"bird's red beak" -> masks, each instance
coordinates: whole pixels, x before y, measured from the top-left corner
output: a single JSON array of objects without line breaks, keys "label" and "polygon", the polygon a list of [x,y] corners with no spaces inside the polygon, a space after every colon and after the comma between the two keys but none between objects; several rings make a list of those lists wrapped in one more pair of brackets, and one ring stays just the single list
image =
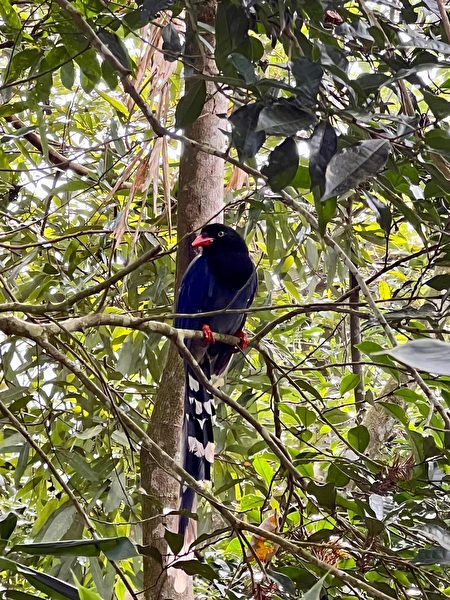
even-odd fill
[{"label": "bird's red beak", "polygon": [[199,234],[192,243],[193,248],[194,247],[199,247],[211,245],[214,241],[214,239],[210,237],[204,236],[201,234]]}]

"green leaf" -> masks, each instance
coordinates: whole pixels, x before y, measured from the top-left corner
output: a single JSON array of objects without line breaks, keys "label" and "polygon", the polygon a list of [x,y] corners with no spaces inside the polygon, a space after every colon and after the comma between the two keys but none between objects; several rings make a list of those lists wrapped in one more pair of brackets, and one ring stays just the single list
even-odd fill
[{"label": "green leaf", "polygon": [[341,382],[340,387],[340,394],[342,395],[349,391],[353,389],[359,384],[360,380],[360,374],[349,373],[344,376]]},{"label": "green leaf", "polygon": [[257,77],[255,72],[255,68],[251,61],[245,56],[239,53],[234,52],[229,55],[229,60],[236,70],[238,74],[242,76],[245,82],[251,84],[255,83],[257,81]]},{"label": "green leaf", "polygon": [[101,69],[97,59],[97,55],[96,51],[92,48],[91,48],[80,54],[74,58],[75,62],[80,66],[82,72],[94,85],[98,83],[100,79],[101,75]]},{"label": "green leaf", "polygon": [[313,587],[302,596],[302,600],[321,600],[322,598],[322,589],[327,575],[324,575]]},{"label": "green leaf", "polygon": [[262,174],[268,178],[268,182],[271,188],[275,192],[280,191],[288,185],[296,175],[299,162],[299,157],[296,143],[293,138],[288,138],[274,149],[269,156],[269,163],[261,169]]},{"label": "green leaf", "polygon": [[15,545],[13,550],[28,553],[26,554],[42,556],[44,555],[61,556],[67,555],[74,556],[99,556],[101,551],[111,560],[123,560],[137,555],[136,549],[128,537],[116,537],[114,538],[104,538],[97,540],[67,540],[50,542],[23,544]]},{"label": "green leaf", "polygon": [[186,573],[191,576],[200,576],[211,581],[220,579],[219,576],[209,564],[201,562],[197,560],[186,560],[178,561],[170,565],[174,568],[183,570]]},{"label": "green leaf", "polygon": [[322,196],[325,188],[325,175],[327,166],[337,149],[337,136],[334,128],[327,122],[321,122],[316,127],[309,141],[310,152],[309,167],[309,171],[312,188],[317,187],[320,191],[319,196]]},{"label": "green leaf", "polygon": [[296,85],[297,97],[305,106],[314,107],[322,78],[324,73],[320,64],[312,61],[305,57],[298,57],[293,60],[290,66],[296,81]]},{"label": "green leaf", "polygon": [[296,593],[294,582],[285,574],[270,568],[266,570],[268,577],[280,586],[292,597],[294,597]]},{"label": "green leaf", "polygon": [[259,455],[254,458],[253,463],[256,472],[260,475],[264,482],[267,488],[270,489],[271,484],[273,480],[274,474],[273,469],[267,460],[260,455]]},{"label": "green leaf", "polygon": [[240,161],[244,161],[255,156],[255,155],[265,141],[265,133],[262,131],[256,131],[257,122],[263,105],[259,103],[252,103],[244,106],[236,110],[229,118],[232,128],[232,141],[238,153]]},{"label": "green leaf", "polygon": [[424,338],[422,339],[414,340],[403,345],[387,350],[384,352],[396,360],[410,367],[433,374],[450,376],[450,344],[437,340]]},{"label": "green leaf", "polygon": [[374,139],[376,140],[366,140],[357,145],[349,147],[339,152],[332,157],[326,169],[326,186],[322,201],[332,197],[341,195],[360,184],[367,181],[383,168],[388,158],[390,146],[388,141]]},{"label": "green leaf", "polygon": [[98,36],[101,40],[108,48],[122,66],[129,71],[131,70],[131,61],[126,47],[121,39],[114,32],[103,29],[98,32]]},{"label": "green leaf", "polygon": [[386,206],[375,196],[364,190],[363,193],[364,197],[369,208],[374,212],[376,216],[376,220],[387,236],[390,232],[392,221],[392,215],[390,209]]},{"label": "green leaf", "polygon": [[448,291],[450,288],[450,274],[443,274],[441,275],[437,275],[423,283],[436,290],[441,291]]},{"label": "green leaf", "polygon": [[256,131],[263,131],[268,135],[276,135],[291,136],[297,133],[299,130],[307,128],[315,123],[316,119],[313,114],[300,109],[297,102],[294,100],[281,99],[268,106],[263,108],[259,115]]},{"label": "green leaf", "polygon": [[35,587],[41,591],[47,594],[52,598],[56,600],[80,600],[77,588],[52,576],[46,574],[6,558],[0,558],[0,571],[7,571],[21,575]]},{"label": "green leaf", "polygon": [[61,82],[66,89],[71,90],[75,82],[75,71],[74,64],[72,60],[62,65],[60,73]]},{"label": "green leaf", "polygon": [[13,513],[10,512],[0,520],[0,540],[8,540],[13,532],[17,524],[17,516]]},{"label": "green leaf", "polygon": [[172,23],[168,23],[162,30],[161,34],[163,39],[162,49],[163,51],[165,60],[172,62],[176,60],[181,54],[183,48],[183,44],[179,33]]},{"label": "green leaf", "polygon": [[326,508],[331,511],[335,510],[336,500],[336,488],[332,483],[320,484],[315,483],[313,480],[310,480],[307,485],[307,489],[308,493],[314,496],[317,500],[320,506]]},{"label": "green leaf", "polygon": [[248,38],[248,32],[249,24],[248,19],[243,8],[239,5],[219,1],[217,10],[215,26],[215,36],[216,40],[215,49],[215,57],[218,68],[227,75],[231,76],[235,75],[233,66],[228,62],[228,56],[235,52],[239,52],[239,48]]},{"label": "green leaf", "polygon": [[167,529],[166,529],[164,533],[164,538],[173,554],[177,556],[183,547],[184,541],[184,536],[173,532]]},{"label": "green leaf", "polygon": [[352,447],[358,451],[362,453],[365,451],[370,441],[370,435],[368,429],[363,425],[358,425],[348,430],[348,440]]},{"label": "green leaf", "polygon": [[184,96],[180,99],[175,111],[176,121],[175,128],[183,129],[194,122],[201,114],[206,98],[206,82],[203,80],[195,80],[197,81],[190,82],[186,89],[187,90]]}]

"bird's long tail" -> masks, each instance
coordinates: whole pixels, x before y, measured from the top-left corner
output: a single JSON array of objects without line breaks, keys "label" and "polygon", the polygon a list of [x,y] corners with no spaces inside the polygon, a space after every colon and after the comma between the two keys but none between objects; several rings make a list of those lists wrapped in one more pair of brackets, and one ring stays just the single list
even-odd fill
[{"label": "bird's long tail", "polygon": [[[190,367],[186,364],[185,371],[185,420],[183,426],[183,468],[197,481],[206,481],[211,480],[211,469],[214,458],[213,417],[215,413],[212,394],[201,385]],[[183,547],[178,555],[172,558],[176,561],[180,559],[188,560],[193,557],[189,549],[197,536],[197,522],[185,515],[180,515],[179,520],[178,533],[184,536]],[[196,511],[197,499],[196,493],[184,482],[181,489],[181,495],[180,510],[191,513]],[[189,576],[181,569],[169,567],[168,573],[173,579],[174,590],[181,595],[188,585]],[[210,379],[210,370],[209,361],[205,360],[202,363],[202,368],[206,376]]]},{"label": "bird's long tail", "polygon": [[[197,481],[211,481],[211,469],[214,459],[213,417],[215,413],[212,394],[199,383],[190,366],[186,364],[185,375],[185,421],[183,425],[183,468]],[[196,522],[182,515],[179,521],[179,533],[185,537],[185,547],[191,544],[196,536]],[[189,512],[194,512],[196,505],[196,494],[188,485],[184,484],[181,491],[181,500],[180,509]],[[202,366],[205,375],[210,378],[210,369],[208,360],[204,360]]]}]

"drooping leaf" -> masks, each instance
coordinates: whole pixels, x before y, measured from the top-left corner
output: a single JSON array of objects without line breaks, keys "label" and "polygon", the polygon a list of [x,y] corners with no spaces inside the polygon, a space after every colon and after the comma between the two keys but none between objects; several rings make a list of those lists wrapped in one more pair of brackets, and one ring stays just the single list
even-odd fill
[{"label": "drooping leaf", "polygon": [[60,600],[80,600],[78,590],[73,586],[61,580],[40,571],[28,567],[22,564],[9,559],[0,557],[0,571],[7,571],[21,575],[35,587],[41,591],[49,595],[51,599]]},{"label": "drooping leaf", "polygon": [[217,65],[226,75],[233,75],[233,69],[230,73],[230,67],[234,69],[227,58],[234,52],[240,52],[240,47],[248,38],[248,34],[249,22],[244,10],[240,5],[224,2],[219,2],[217,11],[215,27],[216,44],[215,47],[215,57]]},{"label": "drooping leaf", "polygon": [[176,557],[182,549],[184,542],[184,536],[178,534],[166,529],[164,533],[164,537],[170,549]]},{"label": "drooping leaf", "polygon": [[310,150],[309,169],[312,189],[317,186],[320,191],[320,197],[325,189],[325,175],[327,166],[337,149],[337,136],[334,128],[326,121],[318,124],[315,129],[309,141]]},{"label": "drooping leaf", "polygon": [[344,376],[341,382],[340,387],[340,394],[342,395],[349,391],[350,391],[356,387],[360,381],[360,375],[355,373],[349,373]]},{"label": "drooping leaf", "polygon": [[426,281],[425,284],[433,289],[440,291],[446,291],[450,289],[450,274],[440,274],[442,275],[437,275]]},{"label": "drooping leaf", "polygon": [[190,84],[184,96],[180,99],[176,108],[176,127],[182,129],[193,123],[201,114],[206,98],[206,82],[203,80],[196,80]]},{"label": "drooping leaf", "polygon": [[450,104],[447,100],[436,95],[426,90],[421,90],[425,100],[430,108],[434,116],[438,119],[444,119],[450,115]]},{"label": "drooping leaf", "polygon": [[450,344],[439,340],[423,338],[411,341],[386,351],[385,353],[402,363],[410,367],[430,373],[434,374],[450,376]]},{"label": "drooping leaf", "polygon": [[245,56],[239,53],[233,52],[228,57],[231,64],[235,67],[238,74],[241,75],[246,83],[252,84],[256,82],[258,78],[255,72],[255,68],[251,61]]},{"label": "drooping leaf", "polygon": [[124,68],[130,71],[131,69],[131,61],[126,47],[121,39],[114,32],[103,29],[98,34],[98,36]]},{"label": "drooping leaf", "polygon": [[322,598],[322,590],[326,575],[325,575],[319,580],[318,580],[316,584],[302,596],[302,600],[321,600]]},{"label": "drooping leaf", "polygon": [[311,480],[307,485],[307,489],[308,493],[313,495],[316,498],[319,505],[332,511],[335,507],[336,501],[336,490],[335,486],[331,483],[322,484],[318,484]]},{"label": "drooping leaf", "polygon": [[8,540],[13,532],[17,524],[17,516],[13,513],[9,513],[3,517],[0,521],[0,540]]},{"label": "drooping leaf", "polygon": [[276,192],[280,191],[290,183],[296,174],[299,161],[298,149],[294,138],[288,138],[274,149],[269,156],[269,161],[267,165],[262,168],[261,172],[268,178],[268,182],[272,190]]},{"label": "drooping leaf", "polygon": [[392,217],[390,209],[384,204],[374,195],[369,193],[364,190],[363,193],[367,204],[376,215],[376,220],[387,236],[389,235],[392,223]]},{"label": "drooping leaf", "polygon": [[446,549],[446,550],[450,551],[450,531],[440,526],[432,524],[422,526],[421,531],[427,535],[427,537],[438,543],[441,547]]},{"label": "drooping leaf", "polygon": [[232,128],[232,140],[241,161],[244,161],[254,156],[260,148],[264,142],[266,137],[264,131],[256,131],[259,115],[263,107],[261,103],[252,103],[244,106],[236,110],[229,118]]},{"label": "drooping leaf", "polygon": [[121,560],[135,556],[137,553],[134,546],[127,537],[118,537],[116,538],[105,538],[97,540],[68,540],[40,543],[21,544],[14,546],[14,550],[33,555],[46,555],[61,556],[65,555],[80,556],[99,556],[102,551],[110,560]]},{"label": "drooping leaf", "polygon": [[162,30],[162,35],[163,41],[162,48],[164,55],[164,57],[167,61],[172,62],[176,60],[181,54],[183,47],[183,43],[180,35],[178,31],[172,23],[168,23]]},{"label": "drooping leaf", "polygon": [[181,560],[176,562],[171,565],[174,568],[180,569],[189,575],[192,576],[198,575],[207,579],[211,581],[213,580],[220,579],[219,576],[213,568],[209,564],[200,562],[199,560]]},{"label": "drooping leaf", "polygon": [[349,147],[335,154],[330,161],[326,170],[326,186],[322,201],[334,196],[338,196],[343,194],[360,184],[367,181],[371,178],[383,168],[388,158],[390,145],[386,140],[366,140],[357,145]]},{"label": "drooping leaf", "polygon": [[302,129],[306,129],[315,123],[316,119],[312,113],[300,109],[297,100],[285,99],[281,99],[264,108],[260,111],[256,131],[263,131],[268,135],[275,135],[292,136]]},{"label": "drooping leaf", "polygon": [[304,106],[314,107],[322,78],[324,73],[320,64],[312,61],[305,57],[298,57],[293,60],[291,64],[291,69],[296,81],[297,98],[298,98]]},{"label": "drooping leaf", "polygon": [[296,592],[294,582],[285,574],[270,568],[266,570],[268,577],[283,588],[290,596],[294,597]]}]

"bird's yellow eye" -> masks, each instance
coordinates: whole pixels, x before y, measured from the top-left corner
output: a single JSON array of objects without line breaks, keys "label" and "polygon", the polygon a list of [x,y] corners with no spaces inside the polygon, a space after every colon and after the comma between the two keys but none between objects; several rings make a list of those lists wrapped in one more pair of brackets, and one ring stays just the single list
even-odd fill
[{"label": "bird's yellow eye", "polygon": [[225,232],[223,231],[219,231],[218,233],[218,237],[223,237],[225,234]]}]

